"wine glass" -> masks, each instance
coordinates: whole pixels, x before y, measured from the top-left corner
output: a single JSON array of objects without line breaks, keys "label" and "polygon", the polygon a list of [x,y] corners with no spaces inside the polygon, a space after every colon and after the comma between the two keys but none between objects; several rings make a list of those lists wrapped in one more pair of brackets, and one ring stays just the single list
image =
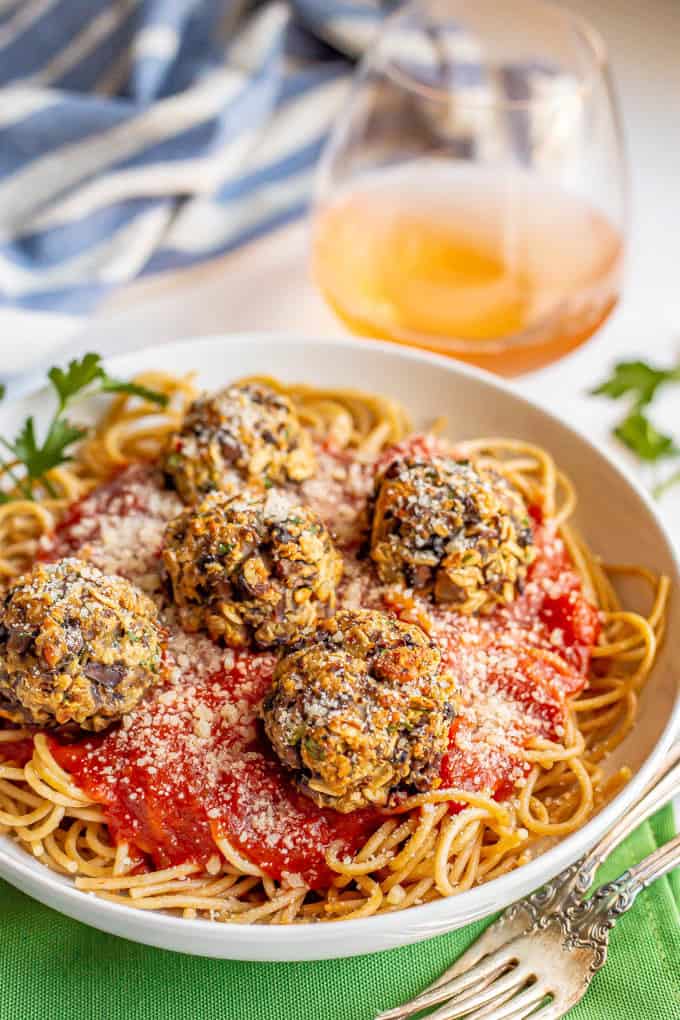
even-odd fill
[{"label": "wine glass", "polygon": [[333,130],[319,166],[312,231],[312,268],[319,288],[340,319],[354,332],[440,351],[507,375],[534,369],[566,354],[587,340],[609,316],[619,297],[627,213],[627,176],[619,116],[602,39],[585,21],[564,9],[536,0],[473,0],[412,0],[390,17],[361,64],[350,97]]}]

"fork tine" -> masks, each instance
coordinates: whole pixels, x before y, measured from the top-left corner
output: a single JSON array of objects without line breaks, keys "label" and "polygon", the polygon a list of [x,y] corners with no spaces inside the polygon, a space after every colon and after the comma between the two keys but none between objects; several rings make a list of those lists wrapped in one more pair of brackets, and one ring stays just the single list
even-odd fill
[{"label": "fork tine", "polygon": [[506,996],[502,1003],[494,1003],[490,1006],[465,1015],[465,1020],[523,1020],[529,1016],[533,1019],[542,1016],[542,1011],[534,1013],[536,1006],[545,998],[548,993],[546,986],[539,980],[519,994],[512,997]]},{"label": "fork tine", "polygon": [[440,978],[429,987],[434,988],[454,977],[459,976],[478,963],[481,959],[497,950],[510,942],[521,934],[516,930],[509,929],[504,913],[484,931]]},{"label": "fork tine", "polygon": [[483,987],[500,975],[510,963],[514,962],[515,958],[508,950],[512,947],[510,943],[490,955],[485,957],[482,961],[460,975],[432,987],[410,1001],[392,1009],[380,1013],[374,1020],[401,1020],[425,1009],[436,1005],[455,996],[460,996],[467,990],[477,986]]},{"label": "fork tine", "polygon": [[[433,982],[424,989],[422,994],[432,991],[449,982],[452,978],[459,977],[489,955],[519,936],[520,932],[513,933],[508,927],[507,923],[503,924],[505,914],[503,914],[480,935],[456,961]],[[382,1015],[375,1020],[381,1020]]]},{"label": "fork tine", "polygon": [[[572,1007],[579,1003],[585,994],[586,987],[578,998],[565,1001],[564,999],[554,999],[552,1003],[547,1003],[534,1013],[530,1013],[531,1020],[562,1020],[562,1017],[566,1017]],[[509,1020],[516,1020],[512,1016]],[[465,1020],[469,1020],[466,1016]]]},{"label": "fork tine", "polygon": [[441,1008],[428,1016],[428,1020],[454,1020],[459,1017],[480,1016],[485,1016],[489,1010],[511,999],[525,984],[531,973],[530,969],[519,967],[490,982],[481,990],[470,995],[456,996],[454,1000],[447,1001]]},{"label": "fork tine", "polygon": [[[461,976],[470,970],[486,957],[511,942],[514,938],[519,937],[519,933],[514,935],[509,931],[507,923],[503,924],[505,915],[501,915],[498,920],[488,927],[456,961],[433,982],[424,989],[417,998],[394,1009],[386,1011],[378,1016],[375,1020],[400,1020],[400,1018],[409,1016],[416,1001],[447,984],[453,979]],[[443,999],[433,999],[430,1005],[435,1005]]]}]

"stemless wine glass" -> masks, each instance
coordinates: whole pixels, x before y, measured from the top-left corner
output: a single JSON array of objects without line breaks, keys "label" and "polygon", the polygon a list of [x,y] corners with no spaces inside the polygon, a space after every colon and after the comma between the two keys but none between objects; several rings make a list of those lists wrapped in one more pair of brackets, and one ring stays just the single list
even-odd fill
[{"label": "stemless wine glass", "polygon": [[580,345],[602,324],[618,301],[626,224],[627,178],[619,118],[603,43],[593,28],[570,12],[538,0],[412,0],[391,16],[359,69],[351,95],[335,127],[319,166],[312,240],[313,271],[321,291],[338,316],[355,332],[444,352],[506,375],[543,366]]}]

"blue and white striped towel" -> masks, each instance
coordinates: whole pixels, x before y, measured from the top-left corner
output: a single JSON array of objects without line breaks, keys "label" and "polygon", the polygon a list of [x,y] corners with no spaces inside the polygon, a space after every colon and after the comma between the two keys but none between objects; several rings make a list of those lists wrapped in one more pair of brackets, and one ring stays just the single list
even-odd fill
[{"label": "blue and white striped towel", "polygon": [[[400,0],[33,0],[0,0],[0,306],[71,313],[87,313],[106,292],[140,276],[191,264],[225,252],[299,215],[308,204],[314,167],[335,114],[346,94],[353,63],[377,33],[385,13]],[[574,84],[556,68],[535,62],[486,68],[478,40],[461,26],[447,25],[455,40],[455,61],[448,67],[457,88],[477,89],[485,99],[561,98]],[[519,161],[542,152],[549,161],[560,138],[550,101],[547,118],[513,109],[505,132],[482,113],[478,123],[443,124],[451,153],[496,159],[499,137]],[[423,61],[422,47],[410,48],[406,60]]]},{"label": "blue and white striped towel", "polygon": [[0,305],[84,314],[109,290],[141,275],[187,265],[226,251],[302,212],[309,198],[312,171],[332,119],[346,89],[352,61],[376,29],[380,16],[378,2],[315,0],[260,3],[243,0],[0,0]]}]

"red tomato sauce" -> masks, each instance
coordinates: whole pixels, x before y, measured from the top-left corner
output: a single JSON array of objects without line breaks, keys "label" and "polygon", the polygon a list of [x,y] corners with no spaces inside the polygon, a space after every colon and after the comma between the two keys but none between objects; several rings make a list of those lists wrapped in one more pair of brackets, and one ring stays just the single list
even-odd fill
[{"label": "red tomato sauce", "polygon": [[[474,665],[475,650],[467,652],[461,636],[474,632],[480,648],[494,661],[494,651],[498,651],[498,666],[489,668],[485,680],[486,690],[500,692],[513,711],[513,726],[523,744],[536,736],[555,741],[561,737],[567,699],[583,690],[589,668],[591,648],[597,641],[600,631],[599,613],[583,595],[580,581],[564,545],[540,520],[540,511],[532,507],[537,555],[529,570],[525,590],[512,605],[495,611],[481,629],[476,618],[457,617],[446,652],[449,665],[464,687],[466,674]],[[526,775],[531,766],[501,746],[489,747],[475,738],[478,721],[470,718],[464,707],[452,726],[449,749],[442,762],[442,785],[490,794],[502,801],[511,793],[520,772]],[[506,666],[508,643],[513,647],[512,668]],[[460,811],[462,804],[452,805],[452,812]]]},{"label": "red tomato sauce", "polygon": [[[327,888],[334,874],[326,863],[326,852],[332,845],[339,856],[354,855],[385,819],[375,809],[365,809],[346,814],[320,808],[296,790],[263,740],[253,746],[247,768],[238,773],[225,773],[220,799],[226,809],[214,824],[216,835],[224,835],[272,878],[280,878],[285,871],[301,875],[312,888]],[[273,825],[274,838],[263,844],[252,817],[253,808],[265,798],[276,816]]]},{"label": "red tomato sauce", "polygon": [[[147,465],[140,465],[129,468],[123,468],[109,480],[99,486],[91,493],[72,504],[58,523],[53,533],[42,546],[38,558],[46,562],[53,562],[65,557],[76,555],[85,543],[97,538],[100,532],[100,521],[104,514],[115,512],[120,518],[137,511],[145,511],[147,508],[135,483],[150,475],[151,468]],[[85,534],[79,526],[86,525]]]},{"label": "red tomato sauce", "polygon": [[[384,815],[371,809],[344,815],[318,807],[300,793],[269,747],[254,716],[271,678],[273,658],[239,651],[231,668],[204,677],[189,675],[177,686],[183,700],[180,708],[166,703],[171,687],[155,691],[119,728],[70,744],[53,738],[50,745],[56,758],[84,792],[101,805],[114,838],[138,849],[155,868],[192,861],[203,864],[216,852],[215,839],[222,836],[273,879],[288,873],[300,875],[313,889],[327,886],[332,876],[325,860],[331,845],[340,857],[354,854],[382,822]],[[480,619],[435,609],[444,656],[462,694],[463,704],[451,728],[449,747],[441,765],[441,785],[488,793],[503,801],[529,769],[519,752],[531,738],[558,739],[563,731],[566,700],[582,690],[600,625],[597,611],[586,601],[566,548],[532,510],[537,556],[530,569],[525,589],[512,604]],[[76,552],[97,534],[97,514],[117,511],[131,473],[127,471],[71,509],[43,557],[53,559]],[[486,699],[500,703],[495,740],[485,740]],[[411,452],[431,456],[431,440],[412,441]],[[197,737],[194,724],[199,716],[209,720],[209,736]],[[515,743],[502,739],[503,711],[511,722]]]},{"label": "red tomato sauce", "polygon": [[[271,680],[271,659],[252,683],[252,674],[246,685],[238,673],[212,675],[206,684],[197,685],[191,708],[208,713],[214,721],[210,738],[204,748],[194,749],[192,735],[182,723],[177,727],[157,697],[150,704],[151,723],[133,723],[126,732],[119,729],[69,746],[52,739],[51,750],[60,765],[73,776],[78,786],[102,806],[116,841],[127,841],[145,853],[157,868],[193,861],[203,864],[216,852],[215,837],[224,836],[270,877],[280,879],[285,872],[301,875],[311,887],[327,887],[333,875],[326,864],[326,851],[334,844],[339,855],[354,854],[383,820],[376,810],[360,811],[347,815],[319,808],[296,790],[258,731],[244,744],[241,718],[235,725],[221,720],[220,712],[226,705],[247,703],[246,713],[258,703]],[[153,730],[153,745],[164,753],[143,754],[149,724]]]},{"label": "red tomato sauce", "polygon": [[[33,740],[29,738],[12,741],[0,741],[0,761],[11,762],[22,768],[30,761],[33,755]],[[2,724],[2,720],[0,720],[0,725]]]}]

